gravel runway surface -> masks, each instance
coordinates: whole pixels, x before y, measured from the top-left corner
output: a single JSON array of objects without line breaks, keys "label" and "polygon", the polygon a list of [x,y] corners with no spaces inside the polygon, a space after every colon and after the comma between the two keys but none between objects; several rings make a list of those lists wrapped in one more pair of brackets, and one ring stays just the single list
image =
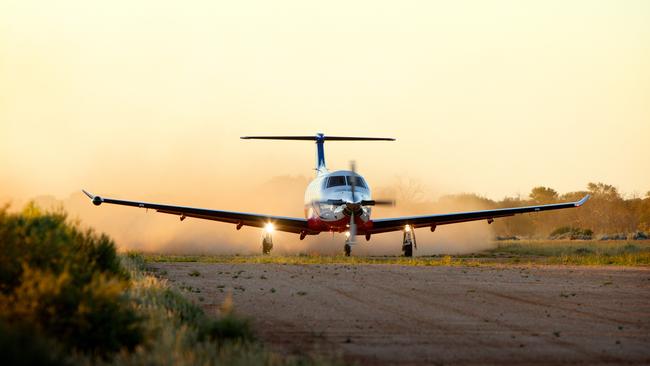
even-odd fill
[{"label": "gravel runway surface", "polygon": [[161,277],[167,278],[210,313],[216,313],[229,292],[237,312],[252,318],[255,329],[267,345],[283,353],[314,352],[339,356],[362,365],[420,364],[499,365],[536,365],[557,364],[612,365],[627,364],[650,365],[650,267],[576,266],[496,266],[474,267],[452,266],[423,267],[391,265],[304,265],[186,263],[151,263]]}]

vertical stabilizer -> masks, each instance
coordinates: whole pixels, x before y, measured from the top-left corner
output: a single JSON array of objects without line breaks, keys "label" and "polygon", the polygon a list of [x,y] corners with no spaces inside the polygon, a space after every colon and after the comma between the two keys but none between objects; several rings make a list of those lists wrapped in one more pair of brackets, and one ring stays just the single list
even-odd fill
[{"label": "vertical stabilizer", "polygon": [[316,136],[316,143],[317,147],[316,156],[316,170],[318,174],[327,172],[327,169],[325,161],[324,148],[325,135],[319,132]]}]

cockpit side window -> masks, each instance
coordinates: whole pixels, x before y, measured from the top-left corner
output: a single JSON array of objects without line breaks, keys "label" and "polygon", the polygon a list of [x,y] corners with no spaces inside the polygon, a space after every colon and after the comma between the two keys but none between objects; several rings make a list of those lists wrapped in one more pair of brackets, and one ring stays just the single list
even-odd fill
[{"label": "cockpit side window", "polygon": [[353,179],[356,179],[355,184],[357,187],[366,188],[368,188],[367,187],[366,183],[362,177],[356,176],[347,176],[348,184],[351,185]]},{"label": "cockpit side window", "polygon": [[344,186],[346,185],[346,181],[345,176],[330,176],[327,181],[326,188],[329,188],[337,186]]}]

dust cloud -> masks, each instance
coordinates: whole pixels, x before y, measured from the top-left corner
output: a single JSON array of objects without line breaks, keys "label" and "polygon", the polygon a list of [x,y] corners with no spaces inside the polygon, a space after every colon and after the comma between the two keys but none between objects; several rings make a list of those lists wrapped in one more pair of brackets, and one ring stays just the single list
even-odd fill
[{"label": "dust cloud", "polygon": [[[58,200],[51,196],[41,196],[33,199],[39,206],[48,209],[61,207],[67,211],[71,219],[77,220],[84,226],[91,227],[114,238],[120,250],[133,250],[147,252],[178,254],[256,254],[260,252],[262,230],[245,227],[238,231],[231,224],[188,218],[181,222],[177,216],[157,213],[151,210],[111,205],[94,206],[82,192],[75,192],[65,199]],[[275,215],[303,217],[303,202],[304,190],[310,179],[304,176],[277,176],[261,182],[249,190],[224,191],[220,190],[191,197],[185,200],[177,195],[166,199],[165,195],[141,196],[134,192],[131,196],[114,196],[107,192],[93,192],[114,198],[149,201],[189,206],[251,212]],[[417,182],[396,179],[391,185],[373,189],[374,198],[394,198],[398,202],[395,207],[375,207],[372,218],[427,214],[484,209],[480,202],[463,196],[445,196],[435,201],[425,199],[428,195]],[[418,249],[415,255],[456,254],[480,251],[490,247],[491,230],[489,225],[483,221],[440,226],[433,232],[426,228],[416,230]],[[343,234],[323,233],[317,236],[308,236],[301,242],[296,234],[275,233],[273,253],[281,255],[303,253],[329,255],[341,253],[345,238]],[[363,236],[359,236],[352,253],[359,255],[397,255],[401,253],[402,232],[376,234],[367,242]],[[14,207],[21,203],[14,202]]]}]

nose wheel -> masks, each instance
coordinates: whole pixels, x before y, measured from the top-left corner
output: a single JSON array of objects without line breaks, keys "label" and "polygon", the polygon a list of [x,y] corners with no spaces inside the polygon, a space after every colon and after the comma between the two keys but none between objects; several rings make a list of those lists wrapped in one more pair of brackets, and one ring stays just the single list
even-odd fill
[{"label": "nose wheel", "polygon": [[350,244],[346,243],[344,246],[344,255],[346,256],[350,256],[351,254],[351,248]]}]

